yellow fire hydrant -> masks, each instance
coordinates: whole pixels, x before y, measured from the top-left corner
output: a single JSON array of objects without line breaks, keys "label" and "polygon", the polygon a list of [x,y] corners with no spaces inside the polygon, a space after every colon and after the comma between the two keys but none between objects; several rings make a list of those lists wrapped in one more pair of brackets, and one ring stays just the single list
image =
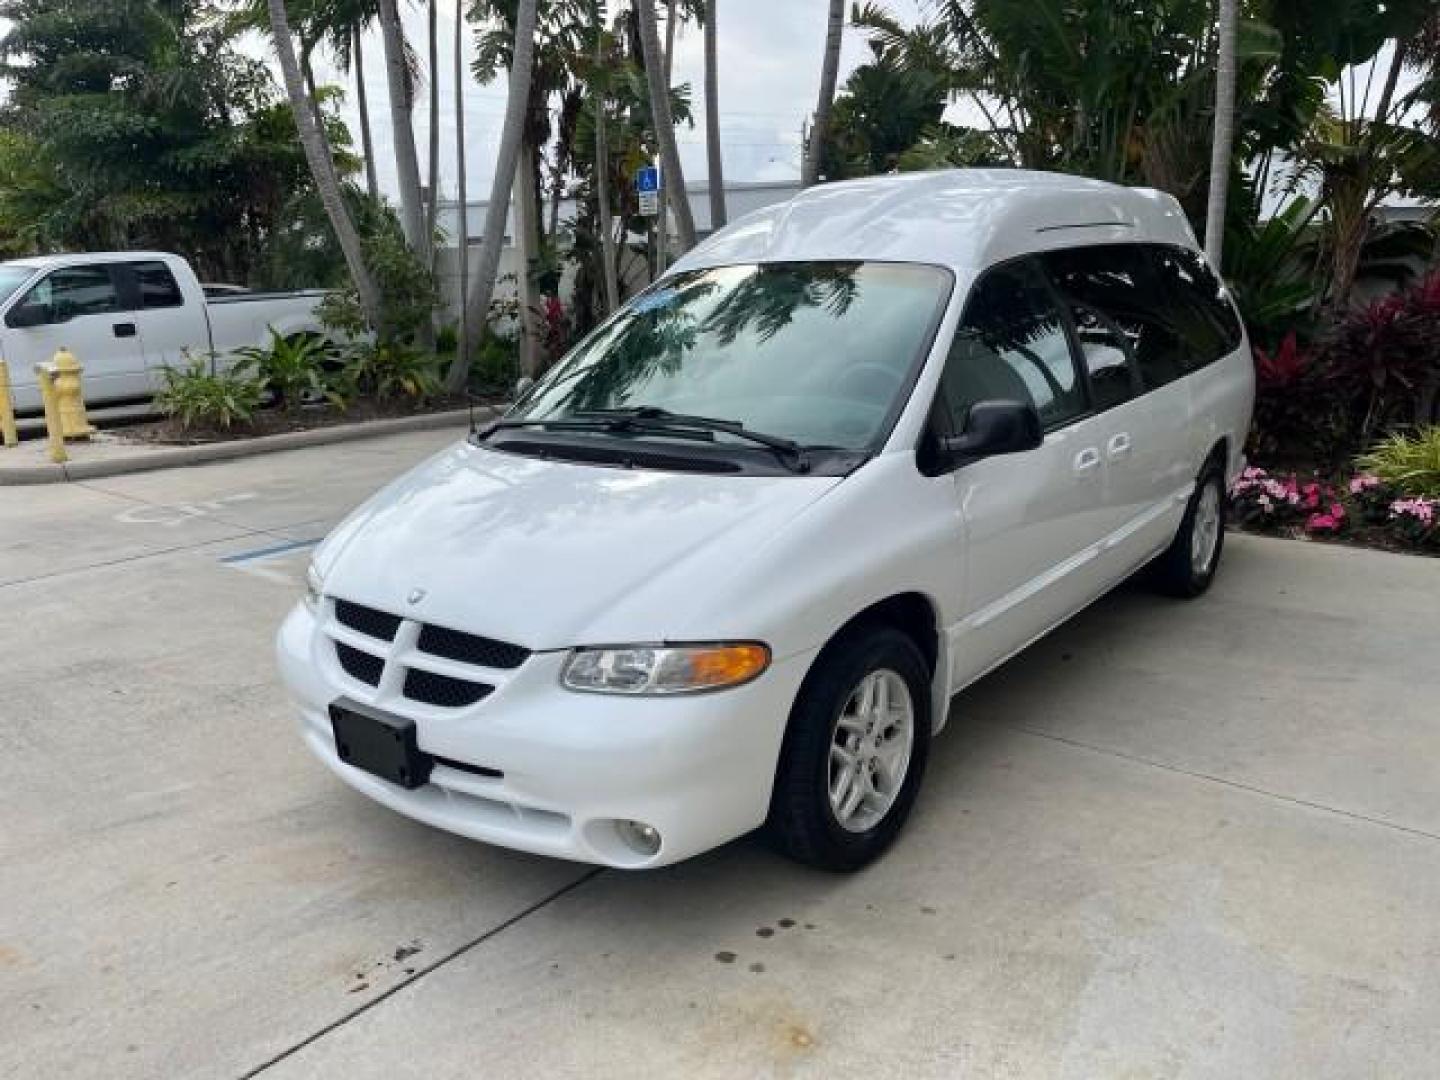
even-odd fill
[{"label": "yellow fire hydrant", "polygon": [[15,419],[8,366],[4,360],[0,358],[0,437],[5,447],[12,447],[18,444],[18,434]]},{"label": "yellow fire hydrant", "polygon": [[87,439],[97,430],[89,424],[84,403],[81,378],[83,369],[74,354],[63,346],[53,357],[50,367],[57,403],[62,439]]}]

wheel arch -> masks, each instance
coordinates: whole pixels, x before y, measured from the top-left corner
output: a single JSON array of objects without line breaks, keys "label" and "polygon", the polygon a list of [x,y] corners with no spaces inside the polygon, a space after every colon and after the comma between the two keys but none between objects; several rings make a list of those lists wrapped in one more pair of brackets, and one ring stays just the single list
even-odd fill
[{"label": "wheel arch", "polygon": [[[892,594],[873,602],[853,615],[837,628],[815,656],[809,670],[813,672],[827,654],[841,641],[862,628],[873,626],[889,626],[903,633],[916,644],[930,672],[932,684],[931,707],[932,733],[938,733],[944,726],[948,709],[949,660],[941,627],[939,608],[932,598],[919,591],[907,591]],[[803,694],[810,677],[808,672],[801,688]]]}]

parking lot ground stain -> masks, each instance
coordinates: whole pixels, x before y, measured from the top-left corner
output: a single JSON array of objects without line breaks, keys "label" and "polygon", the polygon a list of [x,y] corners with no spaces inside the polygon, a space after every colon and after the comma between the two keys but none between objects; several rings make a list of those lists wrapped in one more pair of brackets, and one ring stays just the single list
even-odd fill
[{"label": "parking lot ground stain", "polygon": [[730,951],[720,951],[714,954],[714,959],[720,963],[729,964],[734,963],[737,957],[735,953]]},{"label": "parking lot ground stain", "polygon": [[921,913],[927,915],[934,915],[938,913],[935,908],[927,906],[921,906],[920,909]]},{"label": "parking lot ground stain", "polygon": [[796,924],[795,920],[787,917],[778,920],[778,926],[783,929],[788,929],[793,928]]},{"label": "parking lot ground stain", "polygon": [[804,925],[804,929],[813,931],[818,928],[816,924],[807,922],[802,925]]},{"label": "parking lot ground stain", "polygon": [[765,972],[765,967],[763,963],[756,962],[749,965],[748,971],[758,974]]},{"label": "parking lot ground stain", "polygon": [[409,945],[396,948],[393,955],[393,960],[397,962],[403,961],[423,950],[420,942],[416,940]]},{"label": "parking lot ground stain", "polygon": [[768,938],[773,936],[775,932],[774,929],[768,926],[764,926],[757,928],[755,932],[758,937],[764,938]]}]

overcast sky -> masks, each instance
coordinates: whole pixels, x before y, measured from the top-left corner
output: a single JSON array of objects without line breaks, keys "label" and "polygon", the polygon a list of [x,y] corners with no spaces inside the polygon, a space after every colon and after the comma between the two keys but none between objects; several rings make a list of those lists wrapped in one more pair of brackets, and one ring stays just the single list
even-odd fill
[{"label": "overcast sky", "polygon": [[[719,92],[726,181],[791,179],[799,176],[801,127],[817,99],[828,0],[719,0]],[[504,79],[483,87],[469,81],[465,96],[468,196],[473,200],[488,197],[505,105]],[[683,165],[691,185],[705,179],[703,75],[703,36],[698,27],[686,26],[679,35],[674,74],[675,84],[690,83],[696,124],[677,129]],[[454,90],[452,79],[455,0],[439,0],[441,35],[441,193],[447,198],[455,195]],[[365,40],[366,76],[380,181],[387,193],[395,191],[383,54],[378,35]],[[846,28],[840,81],[868,56],[862,32]],[[321,79],[346,87],[344,114],[359,145],[358,120],[354,112],[353,81],[322,65]],[[424,91],[413,115],[423,179],[429,128]],[[407,31],[416,50],[424,57],[426,42],[424,19],[417,6],[406,14]],[[920,0],[891,0],[886,6],[909,22],[917,16]],[[474,38],[467,33],[467,65]]]}]

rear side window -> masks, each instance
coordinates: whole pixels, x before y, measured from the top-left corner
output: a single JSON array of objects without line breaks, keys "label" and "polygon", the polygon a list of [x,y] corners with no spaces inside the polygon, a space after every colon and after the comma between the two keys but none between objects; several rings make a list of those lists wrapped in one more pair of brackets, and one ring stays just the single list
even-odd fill
[{"label": "rear side window", "polygon": [[136,305],[141,309],[169,308],[183,306],[183,298],[179,287],[169,267],[161,261],[131,263],[137,292]]},{"label": "rear side window", "polygon": [[1056,426],[1086,411],[1083,386],[1078,376],[1059,307],[1036,268],[1028,260],[999,267],[987,273],[973,289],[948,357],[942,380],[942,396],[956,430],[962,430],[970,407],[983,400],[1013,400],[1033,404],[1046,427]]},{"label": "rear side window", "polygon": [[1045,255],[1045,263],[1058,289],[1075,305],[1077,326],[1088,357],[1091,343],[1102,341],[1108,354],[1104,366],[1091,374],[1108,384],[1097,396],[1097,405],[1117,404],[1121,399],[1118,374],[1111,371],[1116,366],[1108,351],[1121,342],[1135,361],[1143,390],[1152,390],[1167,385],[1193,369],[1189,344],[1180,333],[1146,250],[1138,245],[1117,245],[1059,251]]},{"label": "rear side window", "polygon": [[1180,248],[1158,246],[1151,249],[1152,262],[1159,286],[1174,324],[1188,345],[1189,371],[1204,366],[1235,350],[1242,340],[1240,323],[1218,277],[1198,252]]}]

